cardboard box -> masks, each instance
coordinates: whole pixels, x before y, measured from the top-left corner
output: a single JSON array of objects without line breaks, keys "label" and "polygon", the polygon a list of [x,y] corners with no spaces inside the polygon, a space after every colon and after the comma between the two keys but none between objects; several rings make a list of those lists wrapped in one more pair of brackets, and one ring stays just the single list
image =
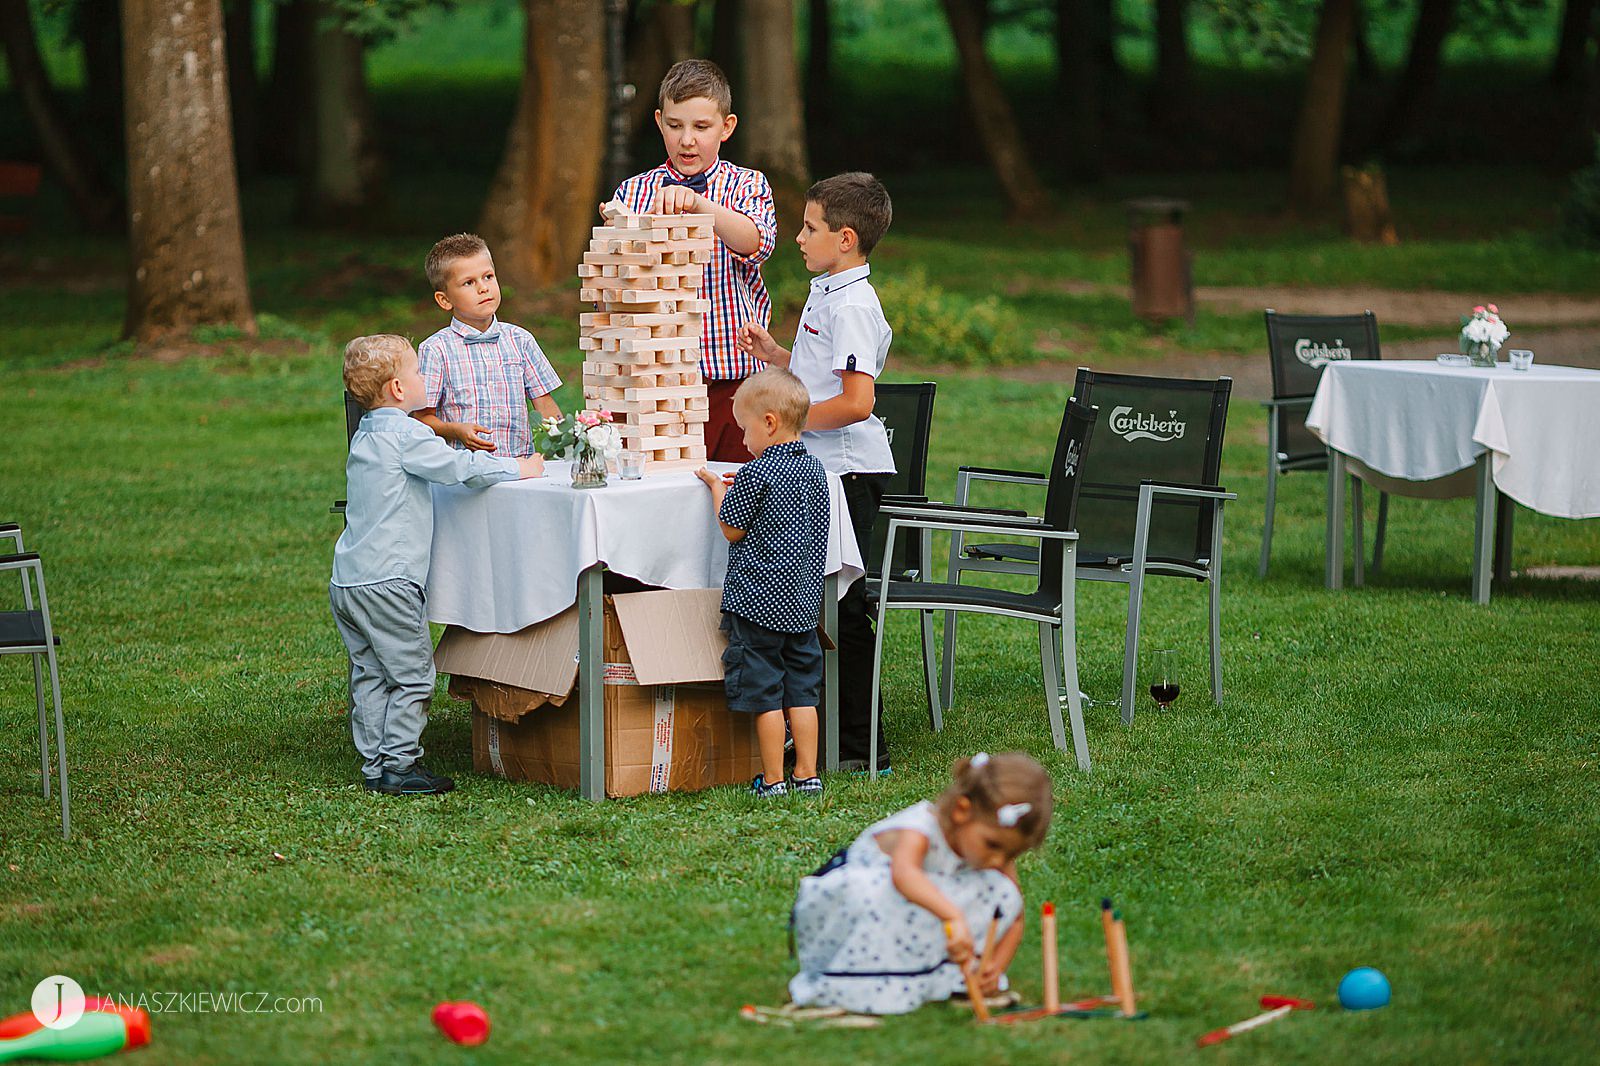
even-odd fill
[{"label": "cardboard box", "polygon": [[[728,712],[722,685],[720,589],[642,592],[606,597],[603,644],[605,791],[611,797],[746,783],[762,771],[752,715]],[[474,770],[575,789],[579,786],[579,702],[576,691],[578,633],[576,608],[515,634],[479,634],[450,626],[434,652],[437,669],[451,674],[450,694],[473,701],[473,756]]]}]

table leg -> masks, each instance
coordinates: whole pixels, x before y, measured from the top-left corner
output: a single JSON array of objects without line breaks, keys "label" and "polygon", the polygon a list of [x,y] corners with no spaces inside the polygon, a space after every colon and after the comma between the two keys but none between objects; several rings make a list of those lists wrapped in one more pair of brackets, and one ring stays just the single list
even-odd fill
[{"label": "table leg", "polygon": [[581,794],[586,800],[603,800],[605,796],[605,753],[602,676],[604,599],[602,581],[603,565],[597,564],[582,571],[578,579],[579,655],[578,682],[580,705],[579,766]]},{"label": "table leg", "polygon": [[1497,492],[1497,502],[1494,551],[1493,580],[1497,582],[1504,582],[1509,580],[1511,573],[1513,544],[1514,504],[1504,493]]},{"label": "table leg", "polygon": [[1492,481],[1492,453],[1486,450],[1477,460],[1475,503],[1476,509],[1474,529],[1474,552],[1472,564],[1472,598],[1475,603],[1486,604],[1490,601],[1492,573],[1492,555],[1496,517],[1497,492]]},{"label": "table leg", "polygon": [[1326,496],[1325,585],[1329,590],[1340,590],[1343,586],[1344,552],[1344,522],[1346,479],[1345,457],[1331,446],[1328,450],[1328,478]]},{"label": "table leg", "polygon": [[823,627],[831,647],[824,649],[824,751],[823,770],[831,772],[838,770],[840,745],[839,738],[839,706],[838,701],[839,679],[838,642],[839,636],[838,573],[826,574],[823,598]]}]

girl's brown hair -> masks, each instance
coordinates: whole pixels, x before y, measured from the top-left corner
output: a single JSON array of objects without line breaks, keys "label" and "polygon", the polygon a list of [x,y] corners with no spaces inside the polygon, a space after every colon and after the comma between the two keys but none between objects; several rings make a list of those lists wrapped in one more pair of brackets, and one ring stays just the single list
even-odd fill
[{"label": "girl's brown hair", "polygon": [[967,798],[977,814],[988,822],[998,822],[998,812],[1003,806],[1028,803],[1030,809],[1013,824],[1024,839],[1023,850],[1030,850],[1042,842],[1048,830],[1053,808],[1051,781],[1047,773],[1034,759],[1023,753],[1005,753],[1000,755],[965,757],[957,760],[952,769],[952,782],[938,798],[936,805],[942,821],[947,821],[958,799]]}]

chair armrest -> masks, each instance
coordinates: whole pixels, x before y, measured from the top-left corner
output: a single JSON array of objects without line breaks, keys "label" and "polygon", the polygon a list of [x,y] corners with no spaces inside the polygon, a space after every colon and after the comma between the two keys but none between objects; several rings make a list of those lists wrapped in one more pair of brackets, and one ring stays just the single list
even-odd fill
[{"label": "chair armrest", "polygon": [[9,523],[0,523],[0,537],[7,537],[14,540],[18,551],[21,551],[23,547],[23,540],[20,524]]},{"label": "chair armrest", "polygon": [[1043,525],[1041,520],[1009,521],[997,516],[962,518],[941,515],[936,517],[930,513],[926,515],[895,515],[892,520],[894,524],[907,528],[934,529],[968,533],[981,533],[1000,536],[1009,535],[1061,540],[1077,540],[1078,532],[1070,530],[1060,530]]},{"label": "chair armrest", "polygon": [[1037,472],[967,466],[959,466],[957,472],[968,476],[968,480],[982,480],[1037,485],[1048,485],[1047,475]]},{"label": "chair armrest", "polygon": [[37,568],[42,565],[38,553],[28,552],[24,553],[0,555],[0,570],[8,570],[24,568]]},{"label": "chair armrest", "polygon": [[914,515],[923,516],[934,514],[941,516],[954,516],[967,515],[1014,519],[1026,519],[1031,523],[1036,524],[1042,521],[1022,510],[1003,508],[986,508],[924,501],[926,502],[898,504],[881,507],[880,513],[896,516]]},{"label": "chair armrest", "polygon": [[924,495],[906,494],[885,494],[880,501],[880,506],[889,506],[897,504],[928,503],[928,497]]},{"label": "chair armrest", "polygon": [[1237,494],[1231,493],[1221,486],[1212,486],[1171,482],[1160,482],[1152,480],[1143,480],[1140,485],[1149,485],[1155,494],[1178,496],[1189,496],[1225,500],[1237,499]]}]

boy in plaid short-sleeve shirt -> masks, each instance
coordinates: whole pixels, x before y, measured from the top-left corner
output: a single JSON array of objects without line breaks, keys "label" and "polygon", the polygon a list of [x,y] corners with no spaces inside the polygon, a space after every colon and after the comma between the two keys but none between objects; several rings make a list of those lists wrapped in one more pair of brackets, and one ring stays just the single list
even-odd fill
[{"label": "boy in plaid short-sleeve shirt", "polygon": [[762,361],[739,349],[736,334],[741,324],[754,320],[764,325],[770,320],[771,304],[759,270],[776,246],[776,215],[770,186],[764,175],[719,158],[720,146],[732,135],[738,120],[731,110],[731,88],[722,70],[707,60],[687,60],[674,65],[662,80],[655,120],[662,135],[668,158],[662,165],[623,181],[612,196],[632,211],[658,213],[707,213],[714,216],[715,249],[706,268],[703,293],[711,308],[703,318],[701,369],[710,400],[705,440],[710,461],[744,462],[751,459],[732,415],[733,395],[741,381],[764,367]]},{"label": "boy in plaid short-sleeve shirt", "polygon": [[413,416],[460,449],[491,452],[510,457],[530,456],[534,448],[527,404],[529,399],[542,417],[559,417],[561,412],[550,395],[562,383],[532,335],[524,328],[497,319],[501,295],[487,243],[475,234],[457,234],[440,240],[428,254],[425,266],[438,305],[453,315],[449,324],[418,345],[419,362],[425,389],[425,406]]}]

